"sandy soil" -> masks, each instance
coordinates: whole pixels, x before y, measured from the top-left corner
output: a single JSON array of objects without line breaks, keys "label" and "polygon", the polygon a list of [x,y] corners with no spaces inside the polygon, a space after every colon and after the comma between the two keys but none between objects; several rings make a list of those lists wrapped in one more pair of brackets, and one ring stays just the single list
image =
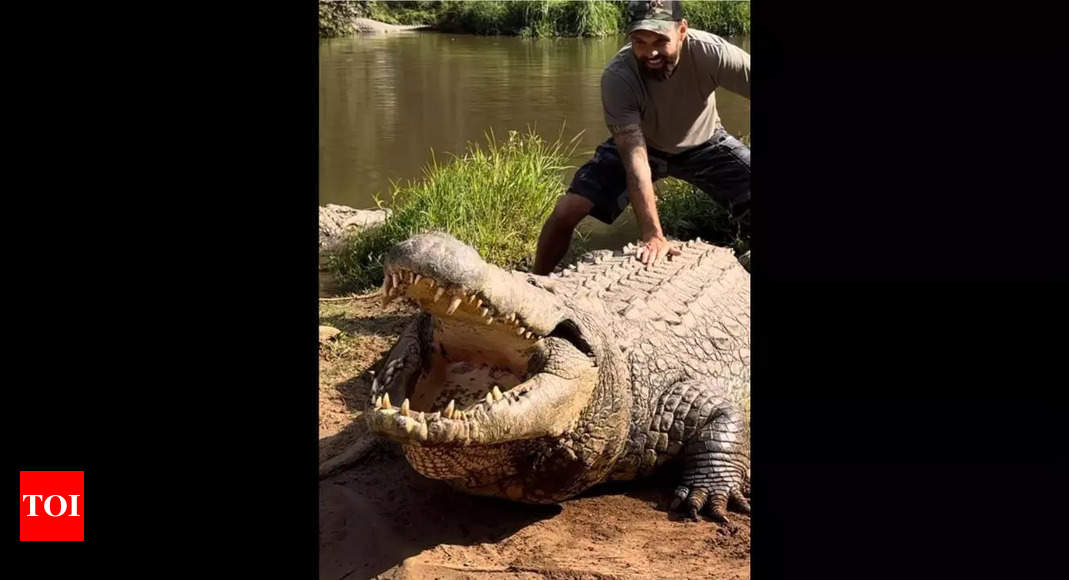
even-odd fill
[{"label": "sandy soil", "polygon": [[602,486],[558,506],[533,506],[465,495],[413,472],[394,443],[369,439],[359,418],[370,387],[371,375],[414,310],[396,303],[383,311],[373,295],[342,301],[321,301],[319,323],[343,330],[339,336],[320,345],[320,461],[334,468],[320,482],[320,577],[328,580],[372,578],[452,579],[469,578],[546,578],[569,579],[639,578],[749,578],[750,526],[749,518],[731,512],[734,533],[709,521],[691,522],[667,513],[668,492],[673,486],[670,472],[650,481]]}]

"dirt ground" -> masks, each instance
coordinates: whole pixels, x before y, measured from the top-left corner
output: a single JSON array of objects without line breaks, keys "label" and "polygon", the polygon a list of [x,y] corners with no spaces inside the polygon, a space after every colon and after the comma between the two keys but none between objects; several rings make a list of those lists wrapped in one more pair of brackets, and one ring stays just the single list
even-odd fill
[{"label": "dirt ground", "polygon": [[672,486],[671,473],[648,481],[602,486],[558,506],[534,506],[465,495],[413,472],[394,443],[369,439],[359,416],[369,393],[371,374],[415,310],[395,302],[383,311],[376,296],[368,295],[345,300],[320,301],[320,323],[343,331],[320,346],[320,462],[334,467],[320,481],[320,577],[326,580],[374,578],[407,579],[477,579],[749,578],[750,527],[749,518],[730,512],[734,533],[707,520],[693,523],[666,512]]}]

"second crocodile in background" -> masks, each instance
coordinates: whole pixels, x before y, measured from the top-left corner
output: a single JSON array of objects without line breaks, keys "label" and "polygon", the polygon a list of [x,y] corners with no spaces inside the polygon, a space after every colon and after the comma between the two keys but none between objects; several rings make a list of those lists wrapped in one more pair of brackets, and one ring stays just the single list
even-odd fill
[{"label": "second crocodile in background", "polygon": [[641,478],[669,461],[680,461],[681,473],[672,505],[696,518],[701,510],[725,524],[728,505],[749,514],[749,275],[728,250],[697,241],[681,244],[682,254],[647,270],[634,258],[634,247],[588,254],[577,265],[548,277],[508,271],[486,263],[475,250],[445,234],[418,235],[395,246],[386,257],[383,301],[406,295],[423,309],[402,333],[373,384],[366,420],[371,431],[398,441],[414,470],[466,492],[534,503],[552,503],[568,499],[601,482]]}]

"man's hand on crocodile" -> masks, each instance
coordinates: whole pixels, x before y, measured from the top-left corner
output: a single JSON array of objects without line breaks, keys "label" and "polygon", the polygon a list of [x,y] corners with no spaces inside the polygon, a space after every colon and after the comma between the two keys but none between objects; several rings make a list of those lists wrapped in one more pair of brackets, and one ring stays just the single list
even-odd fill
[{"label": "man's hand on crocodile", "polygon": [[672,256],[680,255],[680,250],[663,236],[652,236],[651,238],[640,243],[636,256],[648,269],[655,266],[657,261],[662,258],[670,260]]}]

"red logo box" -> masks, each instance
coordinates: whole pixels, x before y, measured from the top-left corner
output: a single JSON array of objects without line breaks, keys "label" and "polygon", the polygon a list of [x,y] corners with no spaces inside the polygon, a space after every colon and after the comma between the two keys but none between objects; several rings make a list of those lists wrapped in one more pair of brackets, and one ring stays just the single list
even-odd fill
[{"label": "red logo box", "polygon": [[84,471],[20,471],[20,541],[84,541]]}]

